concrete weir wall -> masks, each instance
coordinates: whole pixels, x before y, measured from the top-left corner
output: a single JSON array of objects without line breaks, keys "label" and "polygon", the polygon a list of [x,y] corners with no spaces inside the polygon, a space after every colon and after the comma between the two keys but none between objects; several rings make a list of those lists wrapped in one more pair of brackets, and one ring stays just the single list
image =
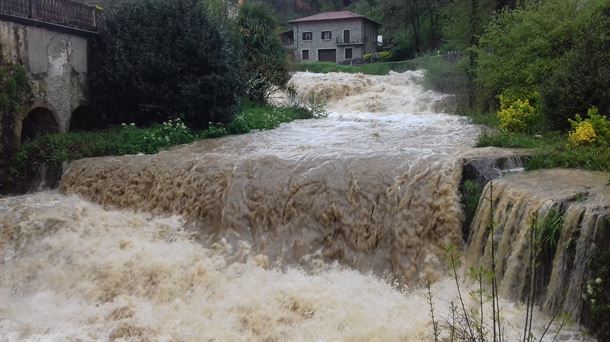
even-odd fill
[{"label": "concrete weir wall", "polygon": [[88,45],[87,37],[57,30],[50,27],[26,25],[0,18],[0,43],[3,55],[10,60],[23,64],[31,79],[34,97],[32,106],[18,118],[16,126],[17,134],[21,138],[23,121],[34,111],[43,108],[51,112],[56,122],[57,128],[61,133],[69,130],[71,117],[74,111],[86,102],[87,97]]}]

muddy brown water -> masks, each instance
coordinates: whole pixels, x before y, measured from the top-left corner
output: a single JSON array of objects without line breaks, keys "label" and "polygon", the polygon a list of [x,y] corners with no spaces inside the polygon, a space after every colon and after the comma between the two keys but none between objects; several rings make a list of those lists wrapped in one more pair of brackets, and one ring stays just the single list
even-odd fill
[{"label": "muddy brown water", "polygon": [[[304,94],[315,92],[327,99],[331,113],[327,119],[295,121],[274,130],[196,142],[154,155],[94,158],[73,162],[63,175],[60,190],[0,199],[0,340],[252,340],[281,341],[331,340],[416,341],[432,339],[425,293],[418,285],[430,279],[439,317],[449,317],[448,303],[456,298],[455,284],[448,276],[444,248],[451,243],[463,248],[458,187],[461,180],[460,156],[473,147],[480,129],[460,117],[441,113],[452,104],[450,97],[425,90],[421,85],[423,74],[419,71],[383,76],[296,73],[291,81]],[[502,301],[507,336],[519,336],[524,309],[506,300]],[[546,318],[537,312],[536,329],[541,330]],[[465,283],[463,290],[469,292],[472,285]]]}]

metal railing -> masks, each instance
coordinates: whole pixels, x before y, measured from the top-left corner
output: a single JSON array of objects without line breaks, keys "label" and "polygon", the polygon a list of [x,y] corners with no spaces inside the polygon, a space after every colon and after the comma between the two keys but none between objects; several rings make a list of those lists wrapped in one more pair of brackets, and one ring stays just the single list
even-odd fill
[{"label": "metal railing", "polygon": [[365,43],[361,41],[356,39],[351,39],[347,41],[345,41],[342,39],[338,37],[336,39],[336,44],[339,45],[361,45]]},{"label": "metal railing", "polygon": [[68,26],[90,31],[97,31],[97,13],[95,7],[68,0],[0,0],[0,14],[40,21],[53,24]]}]

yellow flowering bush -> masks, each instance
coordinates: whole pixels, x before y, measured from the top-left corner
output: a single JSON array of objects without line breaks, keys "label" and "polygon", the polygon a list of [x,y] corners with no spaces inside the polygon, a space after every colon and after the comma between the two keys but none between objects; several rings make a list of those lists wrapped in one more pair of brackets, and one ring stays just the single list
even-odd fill
[{"label": "yellow flowering bush", "polygon": [[536,121],[539,117],[537,110],[531,105],[528,99],[518,99],[511,101],[505,96],[500,96],[501,108],[497,115],[500,120],[500,129],[511,132],[522,132],[530,130],[536,125]]},{"label": "yellow flowering bush", "polygon": [[392,53],[389,51],[383,51],[379,53],[379,59],[382,61],[386,61],[392,58]]},{"label": "yellow flowering bush", "polygon": [[589,145],[596,141],[597,136],[595,130],[593,126],[590,122],[586,121],[582,121],[577,124],[569,134],[568,139],[570,146],[578,146]]},{"label": "yellow flowering bush", "polygon": [[606,116],[600,115],[597,108],[593,107],[588,110],[586,119],[583,119],[580,115],[576,115],[574,120],[569,120],[569,121],[573,129],[569,132],[568,141],[571,146],[599,145],[606,146],[610,145],[610,122]]}]

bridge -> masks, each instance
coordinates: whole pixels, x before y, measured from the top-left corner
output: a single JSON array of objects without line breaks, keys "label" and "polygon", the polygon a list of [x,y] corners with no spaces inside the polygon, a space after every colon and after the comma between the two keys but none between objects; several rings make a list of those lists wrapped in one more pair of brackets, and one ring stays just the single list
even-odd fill
[{"label": "bridge", "polygon": [[95,7],[68,0],[0,0],[0,53],[9,60],[23,65],[28,73],[32,85],[34,98],[30,107],[15,118],[14,140],[17,147],[26,139],[50,132],[64,132],[81,128],[86,124],[88,92],[87,86],[89,39],[95,35],[98,28],[98,11]]}]

